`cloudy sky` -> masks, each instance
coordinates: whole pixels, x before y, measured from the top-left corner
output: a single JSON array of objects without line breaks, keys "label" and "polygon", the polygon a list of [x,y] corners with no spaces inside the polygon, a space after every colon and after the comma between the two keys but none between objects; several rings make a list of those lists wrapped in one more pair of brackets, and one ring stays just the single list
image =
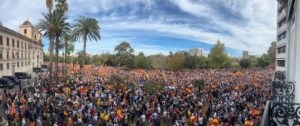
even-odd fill
[{"label": "cloudy sky", "polygon": [[[192,48],[204,48],[206,55],[218,39],[225,44],[228,54],[234,56],[240,56],[242,50],[248,50],[251,54],[258,55],[266,52],[271,42],[276,39],[276,9],[277,7],[276,0],[68,0],[69,5],[68,20],[72,25],[81,15],[94,17],[99,21],[101,29],[101,41],[95,42],[90,42],[87,47],[88,52],[94,54],[106,52],[112,53],[115,46],[123,41],[130,42],[136,53],[142,51],[148,55],[160,53],[167,54],[171,51],[186,50]],[[0,20],[4,26],[17,31],[20,24],[28,18],[35,25],[42,17],[41,12],[47,12],[45,0],[0,0]],[[82,50],[83,43],[79,41],[76,44],[75,52]],[[48,46],[48,40],[44,37],[44,49],[47,50]]]}]

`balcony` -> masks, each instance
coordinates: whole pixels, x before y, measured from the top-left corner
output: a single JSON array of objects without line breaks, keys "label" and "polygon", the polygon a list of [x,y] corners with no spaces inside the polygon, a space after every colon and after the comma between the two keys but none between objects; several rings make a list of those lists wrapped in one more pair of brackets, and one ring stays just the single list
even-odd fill
[{"label": "balcony", "polygon": [[281,12],[278,16],[277,19],[277,21],[281,21],[285,16],[286,18],[286,12],[284,10],[282,11]]},{"label": "balcony", "polygon": [[287,24],[282,24],[284,25],[280,25],[282,26],[278,28],[277,33],[278,34],[279,34],[287,30]]},{"label": "balcony", "polygon": [[285,59],[287,57],[287,53],[277,53],[276,56],[277,59]]},{"label": "balcony", "polygon": [[277,47],[283,45],[285,45],[287,43],[285,38],[280,40],[277,42]]},{"label": "balcony", "polygon": [[285,126],[294,125],[300,125],[300,103],[294,103],[295,93],[295,82],[287,82],[286,79],[285,72],[279,72],[277,71],[272,82],[272,99],[266,103],[262,119],[261,120],[260,126],[276,126],[281,125]]}]

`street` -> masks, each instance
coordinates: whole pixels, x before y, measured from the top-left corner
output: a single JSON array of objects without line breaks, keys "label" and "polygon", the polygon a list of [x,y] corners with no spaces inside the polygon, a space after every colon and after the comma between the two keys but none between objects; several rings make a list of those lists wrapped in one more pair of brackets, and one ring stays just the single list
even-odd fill
[{"label": "street", "polygon": [[[26,79],[21,80],[21,88],[23,89],[27,87],[33,86],[33,83],[36,76],[37,78],[37,74],[36,73],[32,73],[31,75],[31,79],[28,79],[24,80]],[[6,89],[7,93],[9,93],[13,94],[19,90],[19,85],[15,85],[14,88],[10,89]],[[1,105],[0,107],[1,111],[0,109],[1,114],[0,116],[6,119],[6,113],[5,109],[4,109],[1,101]],[[4,92],[4,88],[0,88],[0,99],[3,100],[2,99]]]}]

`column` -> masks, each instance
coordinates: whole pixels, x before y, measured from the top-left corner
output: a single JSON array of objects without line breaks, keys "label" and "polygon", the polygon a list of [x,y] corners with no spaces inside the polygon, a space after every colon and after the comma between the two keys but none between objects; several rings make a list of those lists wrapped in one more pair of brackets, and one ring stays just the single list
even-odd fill
[{"label": "column", "polygon": [[295,101],[296,103],[300,103],[300,34],[299,36],[300,32],[300,2],[299,0],[295,0],[295,25],[294,30],[295,28],[294,39],[294,48],[295,52],[294,56],[295,60],[294,65],[294,76],[293,76],[295,83]]}]

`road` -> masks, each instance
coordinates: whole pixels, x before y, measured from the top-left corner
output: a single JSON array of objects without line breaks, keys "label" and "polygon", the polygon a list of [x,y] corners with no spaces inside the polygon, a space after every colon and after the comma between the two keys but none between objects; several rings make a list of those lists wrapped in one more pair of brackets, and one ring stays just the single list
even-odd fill
[{"label": "road", "polygon": [[[36,73],[32,73],[31,75],[31,79],[21,80],[21,87],[22,89],[28,87],[33,86],[33,83],[36,76],[37,78],[37,74]],[[6,91],[12,94],[13,94],[19,90],[19,85],[15,85],[14,88],[10,89],[6,89]],[[4,117],[6,120],[6,116],[5,112],[6,114],[5,110],[1,104],[0,108],[0,112],[1,112],[0,116]],[[0,88],[0,98],[1,100],[4,93],[4,88]]]}]

